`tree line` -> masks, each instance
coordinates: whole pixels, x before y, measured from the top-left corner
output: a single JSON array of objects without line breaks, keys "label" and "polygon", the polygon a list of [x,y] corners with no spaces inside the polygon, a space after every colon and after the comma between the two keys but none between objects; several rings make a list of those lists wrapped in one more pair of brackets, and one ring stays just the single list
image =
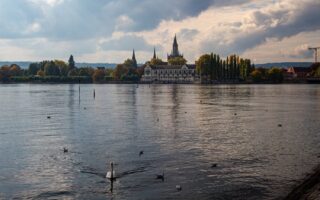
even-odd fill
[{"label": "tree line", "polygon": [[[126,59],[123,63],[116,65],[114,69],[110,69],[86,67],[77,68],[72,54],[69,58],[68,63],[60,60],[43,61],[35,63],[31,63],[27,69],[21,69],[21,67],[16,64],[0,66],[0,82],[26,82],[30,81],[51,82],[76,82],[80,81],[85,82],[104,82],[113,80],[116,81],[130,81],[136,82],[140,80],[144,72],[144,68],[148,65],[183,65],[188,62],[183,58],[172,58],[165,62],[158,58],[153,58],[140,67],[131,59]],[[256,68],[250,59],[241,58],[236,55],[229,55],[226,59],[222,59],[219,55],[211,53],[200,56],[196,63],[196,71],[201,80],[206,83],[223,82],[253,82],[257,83],[262,82],[268,82],[279,83],[283,81],[285,72],[283,69],[274,67],[269,69],[263,68]],[[312,72],[309,74],[313,77],[320,77],[320,63],[316,63],[311,66]]]},{"label": "tree line", "polygon": [[245,59],[238,57],[240,56],[234,55],[228,56],[224,61],[219,55],[211,53],[212,54],[205,54],[201,56],[196,62],[196,70],[199,75],[204,79],[204,81],[210,82],[217,81],[234,81],[247,80],[251,73],[255,68],[250,59]]},{"label": "tree line", "polygon": [[80,81],[85,82],[100,82],[104,81],[108,79],[112,76],[113,70],[111,69],[98,68],[86,67],[77,68],[74,59],[72,55],[71,55],[67,63],[63,61],[59,60],[50,60],[32,63],[29,65],[28,69],[21,69],[21,67],[15,64],[8,66],[2,66],[0,69],[0,82],[26,82],[30,81],[51,82],[76,82]]}]

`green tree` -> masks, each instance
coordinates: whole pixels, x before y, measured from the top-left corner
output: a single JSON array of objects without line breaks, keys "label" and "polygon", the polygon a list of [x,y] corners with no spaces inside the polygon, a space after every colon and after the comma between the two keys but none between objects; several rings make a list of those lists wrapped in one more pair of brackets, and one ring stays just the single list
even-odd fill
[{"label": "green tree", "polygon": [[28,74],[31,75],[36,75],[40,68],[38,63],[31,63],[29,66],[28,70]]},{"label": "green tree", "polygon": [[70,77],[75,76],[79,76],[78,70],[75,68],[73,69],[68,72],[68,76]]},{"label": "green tree", "polygon": [[73,55],[70,55],[68,62],[69,69],[71,70],[75,68],[75,63]]},{"label": "green tree", "polygon": [[135,67],[135,63],[132,59],[128,59],[124,61],[123,65],[127,67]]},{"label": "green tree", "polygon": [[114,71],[114,69],[108,68],[105,70],[105,75],[111,77]]},{"label": "green tree", "polygon": [[281,69],[273,67],[274,68],[269,69],[267,73],[268,80],[269,80],[275,83],[279,83],[283,81],[283,74]]},{"label": "green tree", "polygon": [[60,75],[60,71],[58,67],[55,65],[54,61],[49,61],[51,62],[47,62],[44,67],[44,72],[46,76],[58,76]]},{"label": "green tree", "polygon": [[93,73],[94,73],[94,69],[91,67],[82,67],[84,68],[79,68],[78,70],[78,74],[79,76],[83,76],[92,77]]},{"label": "green tree", "polygon": [[113,73],[113,78],[116,80],[120,80],[122,76],[126,75],[127,74],[129,70],[128,67],[123,64],[118,64],[115,69]]},{"label": "green tree", "polygon": [[39,69],[43,71],[44,71],[45,65],[51,61],[42,61],[37,65],[39,65]]}]

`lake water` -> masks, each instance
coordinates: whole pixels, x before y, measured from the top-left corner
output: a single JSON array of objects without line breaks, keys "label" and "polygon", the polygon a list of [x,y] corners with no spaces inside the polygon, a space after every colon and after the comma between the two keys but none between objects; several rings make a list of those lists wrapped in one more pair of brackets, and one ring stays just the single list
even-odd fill
[{"label": "lake water", "polygon": [[[0,85],[0,199],[185,199],[281,199],[316,165],[320,162],[320,87],[316,85],[228,85],[210,86],[188,85],[95,85],[81,85],[81,94],[79,99],[78,85],[56,85],[15,84],[11,85]],[[119,177],[114,183],[113,193],[109,191],[110,183],[104,176],[109,169],[110,162],[115,162],[115,171]],[[156,175],[164,173],[164,181],[156,179]],[[63,153],[63,147],[68,147],[69,153]],[[182,191],[176,191],[176,185],[181,185]],[[92,98],[94,88],[96,92],[96,99]],[[217,167],[211,168],[213,163],[217,163]],[[145,153],[139,156],[141,149]]]}]

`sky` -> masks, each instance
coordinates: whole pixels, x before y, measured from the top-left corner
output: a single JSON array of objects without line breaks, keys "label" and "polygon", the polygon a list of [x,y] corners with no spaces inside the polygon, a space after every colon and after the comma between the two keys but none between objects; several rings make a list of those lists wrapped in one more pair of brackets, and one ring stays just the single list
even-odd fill
[{"label": "sky", "polygon": [[313,61],[313,54],[307,47],[320,46],[320,0],[178,0],[38,0],[0,0],[0,61],[36,61],[58,59],[67,61],[70,54],[74,55],[76,62],[89,62],[120,63],[132,56],[132,49],[135,49],[138,63],[142,63],[151,59],[155,47],[159,58],[166,60],[167,54],[171,52],[173,37],[177,35],[180,51],[188,61],[188,63],[194,63],[202,54],[212,52],[225,57],[231,54],[237,54],[245,58],[249,58],[255,63],[280,62],[294,62]]}]

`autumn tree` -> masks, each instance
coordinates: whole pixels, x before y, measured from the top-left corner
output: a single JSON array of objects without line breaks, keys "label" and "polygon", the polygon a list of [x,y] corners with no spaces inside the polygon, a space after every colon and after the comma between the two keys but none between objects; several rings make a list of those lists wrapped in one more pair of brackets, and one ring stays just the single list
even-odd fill
[{"label": "autumn tree", "polygon": [[257,69],[253,71],[253,73],[252,71],[250,75],[253,81],[256,82],[261,82],[263,78],[263,76],[260,70]]},{"label": "autumn tree", "polygon": [[161,60],[162,59],[156,58],[152,58],[149,63],[152,65],[162,65],[167,64]]},{"label": "autumn tree", "polygon": [[11,77],[10,72],[10,67],[7,65],[5,65],[1,67],[0,70],[0,75],[1,77],[0,81],[2,82],[6,82],[10,80],[10,75]]},{"label": "autumn tree", "polygon": [[201,56],[200,57],[196,62],[196,70],[198,74],[203,75],[208,75],[210,72],[210,56],[209,54],[205,54]]},{"label": "autumn tree", "polygon": [[98,83],[99,82],[103,81],[105,76],[105,70],[99,69],[95,69],[93,74],[92,77],[93,81]]},{"label": "autumn tree", "polygon": [[120,80],[121,76],[123,76],[123,75],[128,73],[129,69],[128,71],[128,67],[127,67],[123,64],[118,64],[115,69],[113,73],[113,78],[116,80]]},{"label": "autumn tree", "polygon": [[176,57],[174,58],[170,58],[168,61],[169,64],[172,65],[185,65],[187,62],[187,60],[182,57]]},{"label": "autumn tree", "polygon": [[274,68],[269,69],[267,73],[268,80],[269,80],[275,83],[279,83],[283,81],[283,74],[281,69],[273,67]]},{"label": "autumn tree", "polygon": [[22,73],[20,66],[15,64],[12,64],[10,67],[9,74],[10,72],[10,76],[20,76]]},{"label": "autumn tree", "polygon": [[45,72],[44,71],[40,69],[37,73],[38,76],[44,77],[45,76]]},{"label": "autumn tree", "polygon": [[64,61],[59,60],[55,60],[54,63],[56,66],[57,67],[59,68],[60,75],[63,76],[67,76],[69,72],[70,68]]},{"label": "autumn tree", "polygon": [[60,74],[60,70],[58,66],[56,66],[54,61],[49,61],[51,62],[47,62],[44,67],[44,74],[47,76],[59,76]]}]

